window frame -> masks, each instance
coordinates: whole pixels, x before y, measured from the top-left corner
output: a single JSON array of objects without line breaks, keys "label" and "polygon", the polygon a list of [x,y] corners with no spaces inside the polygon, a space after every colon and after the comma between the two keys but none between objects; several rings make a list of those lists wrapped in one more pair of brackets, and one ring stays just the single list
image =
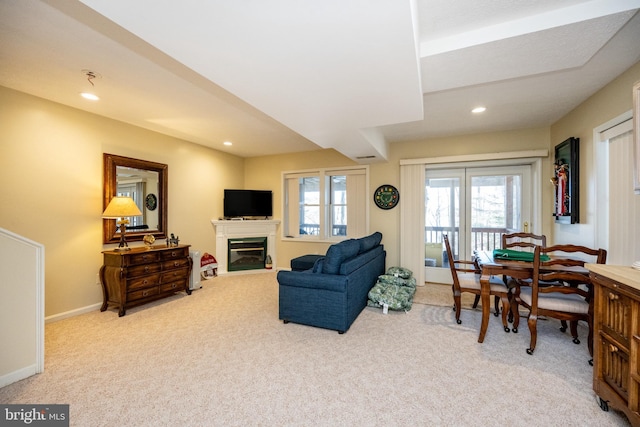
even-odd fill
[{"label": "window frame", "polygon": [[[283,226],[281,227],[282,239],[287,241],[318,242],[338,242],[346,239],[365,236],[369,229],[369,215],[370,201],[368,196],[369,182],[369,165],[364,165],[287,171],[282,171],[282,198]],[[317,235],[307,235],[299,234],[300,223],[299,210],[300,191],[293,195],[288,193],[298,187],[293,179],[297,180],[309,177],[317,177],[320,184],[319,195],[320,212],[319,217],[319,226],[320,230]],[[332,236],[332,229],[333,225],[330,186],[331,176],[347,176],[347,193],[351,193],[349,188],[354,186],[358,187],[352,190],[356,197],[347,196],[347,232],[345,236]],[[355,216],[349,216],[350,211],[359,215],[364,215],[364,223],[359,223],[352,227],[348,226]],[[361,175],[365,178],[350,184],[349,175]],[[290,218],[296,215],[292,223]],[[296,206],[290,205],[290,200]],[[365,196],[365,200],[360,199]]]}]

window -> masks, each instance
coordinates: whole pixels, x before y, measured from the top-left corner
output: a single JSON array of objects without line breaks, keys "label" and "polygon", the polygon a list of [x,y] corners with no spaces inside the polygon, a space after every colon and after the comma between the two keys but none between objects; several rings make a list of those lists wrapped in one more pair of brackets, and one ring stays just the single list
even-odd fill
[{"label": "window", "polygon": [[522,231],[531,223],[531,165],[512,165],[514,166],[477,167],[442,169],[435,168],[427,169],[425,175],[425,276],[429,281],[446,283],[450,275],[448,264],[442,248],[442,234],[448,234],[455,259],[472,259],[475,250],[492,250],[501,247],[501,236],[507,232]]},{"label": "window", "polygon": [[146,182],[138,181],[121,181],[118,182],[117,189],[117,196],[126,196],[132,198],[137,206],[143,214],[142,216],[129,217],[130,222],[127,228],[139,227],[146,224],[146,210],[144,206],[144,199],[146,192]]},{"label": "window", "polygon": [[347,205],[346,176],[344,175],[329,176],[330,185],[330,189],[331,231],[331,236],[347,236]]},{"label": "window", "polygon": [[300,197],[299,208],[299,215],[300,221],[299,226],[300,230],[300,234],[311,235],[319,235],[320,230],[319,226],[320,222],[320,180],[318,176],[312,177],[303,177],[299,179],[299,193]]},{"label": "window", "polygon": [[336,240],[345,238],[358,237],[365,235],[368,229],[367,201],[368,175],[368,166],[353,168],[324,169],[309,171],[289,172],[283,173],[284,193],[284,211],[283,229],[286,237],[291,238],[326,240]]}]

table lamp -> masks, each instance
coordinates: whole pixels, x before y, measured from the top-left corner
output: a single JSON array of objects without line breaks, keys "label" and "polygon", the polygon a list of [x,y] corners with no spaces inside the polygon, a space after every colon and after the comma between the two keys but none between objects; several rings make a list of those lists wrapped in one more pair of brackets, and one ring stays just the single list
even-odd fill
[{"label": "table lamp", "polygon": [[125,235],[126,231],[126,225],[130,223],[128,217],[137,216],[141,216],[142,214],[132,198],[123,196],[114,196],[101,216],[105,219],[117,219],[116,223],[120,229],[120,240],[118,248],[115,250],[123,251],[130,250],[126,241]]}]

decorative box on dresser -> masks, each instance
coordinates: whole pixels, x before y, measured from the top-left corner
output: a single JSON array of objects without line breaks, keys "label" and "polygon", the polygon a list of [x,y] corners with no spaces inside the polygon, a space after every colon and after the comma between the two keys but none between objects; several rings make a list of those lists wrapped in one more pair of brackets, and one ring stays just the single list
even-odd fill
[{"label": "decorative box on dresser", "polygon": [[102,286],[104,300],[100,311],[105,311],[110,303],[119,308],[118,316],[124,316],[127,308],[169,296],[180,291],[184,291],[190,296],[189,279],[192,267],[192,260],[189,255],[189,245],[180,245],[175,247],[157,246],[148,248],[144,247],[134,248],[127,251],[112,250],[103,252],[103,265],[100,270],[100,279]]},{"label": "decorative box on dresser", "polygon": [[607,410],[611,407],[625,413],[633,426],[640,426],[640,403],[639,399],[640,381],[640,271],[627,266],[600,264],[587,264],[594,287],[594,349],[593,388],[599,398],[601,409]]}]

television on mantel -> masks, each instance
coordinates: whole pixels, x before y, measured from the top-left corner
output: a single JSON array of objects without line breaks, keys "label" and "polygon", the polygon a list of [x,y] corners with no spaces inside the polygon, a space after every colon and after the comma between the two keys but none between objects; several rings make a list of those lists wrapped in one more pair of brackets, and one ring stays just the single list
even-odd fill
[{"label": "television on mantel", "polygon": [[272,191],[266,190],[252,190],[230,189],[225,189],[224,193],[223,212],[226,219],[256,217],[265,219],[272,216]]}]

